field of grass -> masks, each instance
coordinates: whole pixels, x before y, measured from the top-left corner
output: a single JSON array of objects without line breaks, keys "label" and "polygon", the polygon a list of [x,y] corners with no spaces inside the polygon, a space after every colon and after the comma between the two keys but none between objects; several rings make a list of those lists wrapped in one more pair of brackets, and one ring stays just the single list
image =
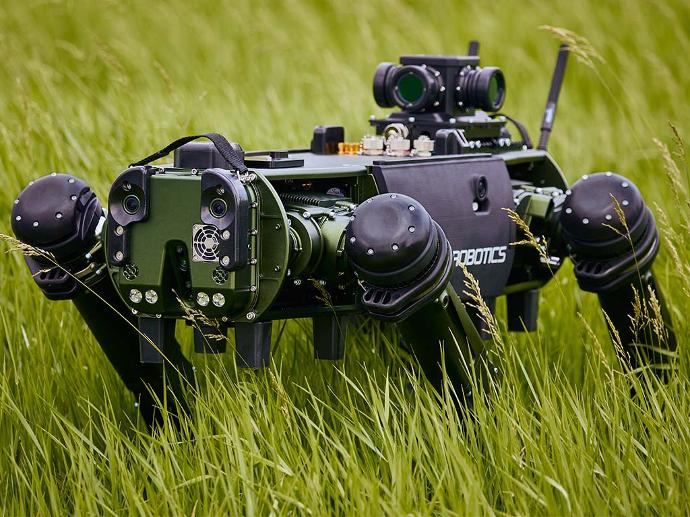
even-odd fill
[{"label": "field of grass", "polygon": [[[541,25],[564,27],[586,38],[597,52],[591,63],[571,59],[550,149],[571,181],[590,171],[617,170],[638,184],[656,214],[665,244],[655,267],[672,311],[680,344],[676,371],[667,385],[645,386],[646,398],[628,396],[638,378],[619,367],[594,295],[580,293],[567,264],[543,293],[539,331],[529,335],[502,334],[502,382],[476,409],[476,418],[462,424],[454,409],[439,400],[410,361],[399,352],[393,332],[364,322],[349,335],[347,359],[338,363],[314,363],[308,321],[290,322],[275,342],[272,367],[260,372],[235,371],[228,357],[193,356],[201,386],[189,421],[152,437],[145,433],[133,403],[69,302],[49,303],[35,288],[19,253],[0,254],[0,514],[296,515],[687,514],[690,510],[690,395],[687,312],[690,308],[690,217],[688,169],[668,122],[690,140],[690,3],[646,1],[342,2],[183,2],[4,0],[0,6],[0,232],[8,234],[11,200],[30,180],[51,171],[68,171],[88,180],[104,202],[110,182],[125,165],[181,135],[217,130],[249,149],[307,145],[314,124],[341,123],[354,140],[367,130],[368,115],[382,113],[371,97],[371,78],[376,64],[406,53],[464,53],[469,39],[479,38],[483,63],[503,67],[509,87],[505,111],[526,123],[536,137],[559,41]],[[189,351],[191,333],[181,326],[177,333]]]}]

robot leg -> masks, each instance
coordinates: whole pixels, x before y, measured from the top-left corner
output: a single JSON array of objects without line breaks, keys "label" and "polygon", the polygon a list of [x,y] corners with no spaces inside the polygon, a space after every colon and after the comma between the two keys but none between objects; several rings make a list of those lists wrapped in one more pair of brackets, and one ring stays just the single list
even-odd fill
[{"label": "robot leg", "polygon": [[375,317],[396,322],[406,343],[415,355],[427,378],[440,393],[443,389],[443,367],[458,397],[466,402],[471,397],[470,378],[474,376],[483,382],[488,378],[489,367],[483,342],[466,309],[449,282],[452,271],[452,251],[444,232],[419,202],[412,198],[401,194],[382,194],[369,199],[357,208],[346,232],[346,252],[364,288],[362,303],[368,312]]},{"label": "robot leg", "polygon": [[[25,259],[37,285],[48,298],[54,300],[72,300],[121,379],[138,400],[139,409],[147,426],[151,428],[162,421],[162,416],[155,404],[155,397],[168,401],[168,409],[172,414],[185,409],[181,396],[181,376],[190,376],[191,364],[184,358],[175,339],[165,345],[169,364],[141,364],[139,360],[139,337],[136,319],[120,299],[107,275],[100,236],[104,212],[95,194],[85,182],[71,175],[63,174],[52,174],[34,181],[20,193],[13,207],[11,224],[16,237],[24,243],[44,251],[47,255],[27,255]],[[166,384],[174,397],[166,396]]]},{"label": "robot leg", "polygon": [[[629,357],[632,368],[652,365],[657,373],[665,371],[676,347],[676,340],[668,310],[652,271],[652,264],[659,248],[659,237],[654,218],[637,187],[629,180],[617,174],[607,172],[585,176],[573,185],[563,205],[560,218],[563,237],[567,244],[580,288],[586,291],[597,293],[602,308],[608,317],[607,324],[613,339],[620,341]],[[650,315],[635,324],[635,304]]]}]

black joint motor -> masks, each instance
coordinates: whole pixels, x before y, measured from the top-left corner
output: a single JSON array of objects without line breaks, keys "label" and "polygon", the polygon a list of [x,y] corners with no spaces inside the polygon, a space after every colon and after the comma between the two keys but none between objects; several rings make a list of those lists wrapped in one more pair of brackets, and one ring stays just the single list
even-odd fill
[{"label": "black joint motor", "polygon": [[37,284],[49,299],[68,299],[74,296],[80,286],[72,276],[88,270],[89,265],[94,263],[100,242],[97,233],[104,213],[95,194],[85,182],[71,175],[53,173],[32,182],[19,194],[12,209],[11,222],[13,231],[19,240],[37,249],[38,253],[25,255],[26,261]]},{"label": "black joint motor", "polygon": [[607,172],[585,176],[572,186],[562,207],[560,219],[564,237],[575,266],[575,274],[582,290],[598,292],[611,290],[624,283],[650,266],[659,248],[658,234],[654,219],[639,190],[631,181],[617,174]]},{"label": "black joint motor", "polygon": [[361,300],[369,312],[383,319],[403,318],[417,307],[439,295],[450,278],[451,270],[451,255],[450,246],[443,231],[418,201],[406,195],[392,193],[375,196],[358,206],[346,231],[346,252],[358,276],[367,286]]}]

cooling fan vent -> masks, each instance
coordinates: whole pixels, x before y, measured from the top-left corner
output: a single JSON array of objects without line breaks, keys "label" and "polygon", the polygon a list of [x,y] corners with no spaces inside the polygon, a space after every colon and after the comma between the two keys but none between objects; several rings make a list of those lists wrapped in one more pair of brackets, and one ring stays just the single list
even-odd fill
[{"label": "cooling fan vent", "polygon": [[193,225],[192,250],[192,260],[198,262],[214,262],[218,260],[218,252],[220,241],[220,235],[218,229],[212,225]]}]

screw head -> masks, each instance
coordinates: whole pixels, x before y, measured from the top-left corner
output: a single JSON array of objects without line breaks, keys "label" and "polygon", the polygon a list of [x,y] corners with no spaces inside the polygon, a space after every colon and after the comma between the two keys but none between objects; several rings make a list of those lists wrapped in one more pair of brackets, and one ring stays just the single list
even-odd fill
[{"label": "screw head", "polygon": [[198,292],[196,298],[197,303],[201,306],[207,306],[210,300],[209,296],[207,293],[203,292]]},{"label": "screw head", "polygon": [[124,232],[124,228],[122,226],[118,225],[115,229],[115,234],[118,236],[122,236]]},{"label": "screw head", "polygon": [[219,293],[214,293],[212,297],[213,304],[217,307],[222,307],[225,303],[225,297],[223,294]]},{"label": "screw head", "polygon": [[129,293],[129,299],[134,303],[139,303],[143,300],[143,296],[140,290],[136,289],[131,289]]},{"label": "screw head", "polygon": [[246,314],[246,319],[251,321],[252,320],[256,318],[256,313],[252,311],[251,311]]},{"label": "screw head", "polygon": [[122,251],[117,251],[114,256],[116,261],[121,261],[124,259],[124,255]]},{"label": "screw head", "polygon": [[155,304],[158,300],[158,295],[155,290],[147,290],[145,293],[145,297],[146,301],[150,304]]},{"label": "screw head", "polygon": [[230,258],[227,256],[223,256],[220,261],[221,265],[225,266],[229,265],[230,261]]}]

